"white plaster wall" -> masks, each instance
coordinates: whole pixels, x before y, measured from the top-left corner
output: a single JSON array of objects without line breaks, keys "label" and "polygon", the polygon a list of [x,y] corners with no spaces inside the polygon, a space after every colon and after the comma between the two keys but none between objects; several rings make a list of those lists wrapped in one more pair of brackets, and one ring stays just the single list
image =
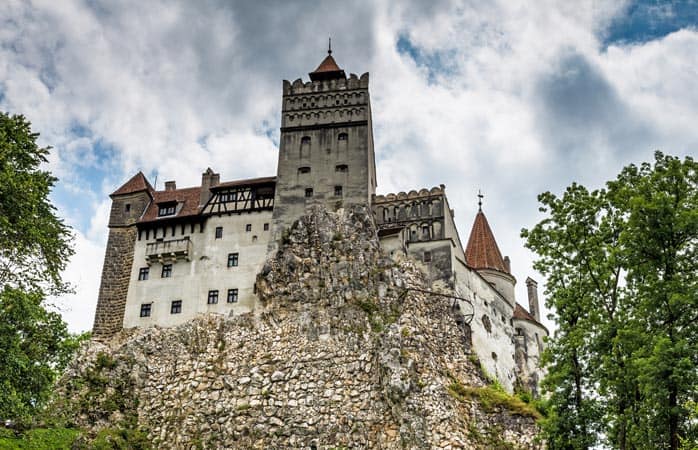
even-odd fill
[{"label": "white plaster wall", "polygon": [[545,347],[543,338],[549,334],[543,327],[528,320],[514,319],[514,329],[519,328],[523,331],[523,336],[515,336],[522,346],[524,344],[523,339],[525,339],[526,359],[526,367],[522,368],[524,377],[531,377],[534,373],[536,376],[536,380],[539,381],[544,377],[545,372],[540,363],[541,355]]},{"label": "white plaster wall", "polygon": [[[513,338],[514,328],[512,324],[513,307],[481,277],[475,272],[467,267],[464,261],[459,258],[455,258],[454,272],[455,276],[455,288],[460,297],[469,299],[472,304],[473,318],[470,324],[472,333],[472,350],[477,356],[485,372],[491,376],[496,377],[506,390],[513,392],[516,375],[516,366],[514,358],[514,343]],[[491,331],[487,331],[484,325],[483,316],[488,316],[491,326]],[[468,305],[462,302],[461,310],[465,315],[471,311]]]},{"label": "white plaster wall", "polygon": [[[188,224],[185,228],[185,233],[181,235],[178,228],[174,238],[168,234],[165,240],[189,237],[192,243],[192,253],[190,261],[182,260],[173,263],[172,276],[168,278],[161,278],[162,265],[157,262],[152,262],[148,280],[138,281],[139,268],[148,267],[145,258],[146,244],[155,242],[152,236],[147,241],[144,234],[136,244],[124,318],[124,328],[158,325],[163,326],[173,326],[190,320],[200,313],[238,314],[253,310],[257,302],[254,286],[256,275],[261,269],[266,259],[267,247],[271,234],[271,210],[230,215],[208,217],[202,233],[197,223],[192,234]],[[208,290],[219,290],[218,304],[207,305]],[[140,317],[141,303],[152,302],[151,317]],[[172,300],[182,300],[182,313],[171,315],[170,308]],[[238,303],[227,303],[227,291],[233,288],[238,288]],[[227,267],[228,253],[239,253],[238,267]],[[223,227],[223,237],[215,240],[215,229],[219,226]],[[252,231],[246,232],[246,224],[252,224]],[[269,223],[269,231],[264,231],[264,223]]]}]

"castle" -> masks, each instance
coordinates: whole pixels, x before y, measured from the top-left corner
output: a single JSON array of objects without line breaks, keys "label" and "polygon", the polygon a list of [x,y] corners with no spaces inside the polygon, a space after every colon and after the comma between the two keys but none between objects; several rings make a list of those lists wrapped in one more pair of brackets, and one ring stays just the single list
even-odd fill
[{"label": "castle", "polygon": [[472,348],[486,372],[495,377],[510,391],[518,381],[535,393],[542,374],[539,361],[547,331],[541,323],[536,282],[527,278],[529,311],[514,300],[515,282],[507,257],[503,258],[482,209],[477,214],[465,249],[461,242],[444,186],[376,196],[376,171],[374,155],[368,73],[348,76],[338,66],[330,52],[317,69],[309,74],[310,81],[283,82],[282,115],[277,176],[223,182],[210,168],[203,173],[200,187],[177,188],[175,181],[166,181],[164,190],[155,190],[140,171],[112,194],[109,233],[93,331],[95,338],[108,338],[124,328],[178,325],[202,313],[235,314],[254,312],[259,306],[254,283],[269,254],[275,250],[285,230],[312,205],[323,205],[331,209],[355,205],[367,206],[373,213],[382,249],[392,257],[407,256],[418,262],[435,286],[446,287],[463,300],[460,308],[470,327]]}]

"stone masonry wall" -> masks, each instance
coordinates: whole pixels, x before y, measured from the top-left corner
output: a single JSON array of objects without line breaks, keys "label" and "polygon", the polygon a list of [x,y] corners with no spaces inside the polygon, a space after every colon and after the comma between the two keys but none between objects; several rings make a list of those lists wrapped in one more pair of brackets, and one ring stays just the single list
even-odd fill
[{"label": "stone masonry wall", "polygon": [[93,330],[93,336],[97,338],[108,337],[120,331],[123,325],[124,311],[126,303],[137,232],[135,225],[121,228],[110,228],[107,244],[99,293]]},{"label": "stone masonry wall", "polygon": [[95,431],[133,417],[157,447],[177,449],[278,448],[410,448],[476,449],[497,448],[540,448],[533,442],[537,429],[531,417],[518,416],[498,407],[485,410],[478,401],[454,395],[452,385],[479,386],[486,384],[470,354],[467,329],[459,325],[449,299],[409,290],[430,288],[423,275],[410,259],[394,262],[381,253],[370,211],[359,209],[330,213],[321,208],[302,218],[283,237],[279,251],[266,263],[256,282],[262,306],[257,312],[228,318],[207,314],[177,327],[125,330],[106,342],[92,342],[81,350],[58,386],[59,398],[54,409],[70,416],[74,423]]}]

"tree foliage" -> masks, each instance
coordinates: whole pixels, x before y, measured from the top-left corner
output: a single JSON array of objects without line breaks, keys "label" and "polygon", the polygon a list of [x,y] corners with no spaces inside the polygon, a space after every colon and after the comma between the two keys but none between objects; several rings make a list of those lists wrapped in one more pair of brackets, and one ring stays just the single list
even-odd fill
[{"label": "tree foliage", "polygon": [[30,123],[22,116],[13,116],[0,112],[0,285],[15,287],[26,290],[39,290],[48,294],[57,294],[67,291],[67,286],[61,279],[61,273],[73,252],[69,244],[71,237],[70,230],[56,214],[54,206],[50,202],[48,196],[56,180],[48,171],[41,170],[40,165],[45,162],[50,148],[42,148],[37,145],[38,134],[32,132]]},{"label": "tree foliage", "polygon": [[59,313],[46,308],[45,296],[65,293],[69,287],[61,280],[61,273],[73,252],[70,244],[71,232],[58,216],[48,197],[56,179],[39,166],[46,161],[49,148],[40,148],[36,142],[38,134],[31,132],[30,123],[22,116],[11,116],[0,112],[0,420],[8,419],[23,422],[41,407],[49,395],[53,381],[66,364],[79,342],[78,338],[69,334]]},{"label": "tree foliage", "polygon": [[544,356],[549,372],[543,384],[550,396],[551,414],[545,425],[550,449],[587,449],[602,441],[615,449],[677,449],[697,440],[698,426],[689,413],[698,392],[698,279],[696,245],[698,241],[698,166],[689,156],[683,160],[656,152],[654,164],[630,165],[603,189],[591,191],[577,184],[570,185],[560,199],[547,191],[538,197],[546,217],[531,230],[521,230],[527,246],[539,255],[534,266],[547,277],[547,305],[554,310],[558,327]]}]

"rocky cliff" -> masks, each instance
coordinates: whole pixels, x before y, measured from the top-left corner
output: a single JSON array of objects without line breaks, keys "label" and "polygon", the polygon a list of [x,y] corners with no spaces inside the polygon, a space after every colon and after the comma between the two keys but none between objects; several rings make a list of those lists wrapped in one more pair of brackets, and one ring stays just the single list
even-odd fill
[{"label": "rocky cliff", "polygon": [[140,430],[156,448],[190,449],[259,448],[539,448],[535,441],[536,428],[531,410],[486,396],[477,388],[487,384],[470,354],[468,329],[448,298],[413,290],[432,290],[411,260],[393,261],[381,253],[371,216],[361,209],[332,212],[318,209],[300,219],[284,237],[279,250],[258,276],[256,284],[261,306],[254,314],[233,317],[205,316],[179,327],[125,330],[108,342],[92,342],[82,349],[61,382],[54,410],[91,432],[86,441],[104,427]]}]

